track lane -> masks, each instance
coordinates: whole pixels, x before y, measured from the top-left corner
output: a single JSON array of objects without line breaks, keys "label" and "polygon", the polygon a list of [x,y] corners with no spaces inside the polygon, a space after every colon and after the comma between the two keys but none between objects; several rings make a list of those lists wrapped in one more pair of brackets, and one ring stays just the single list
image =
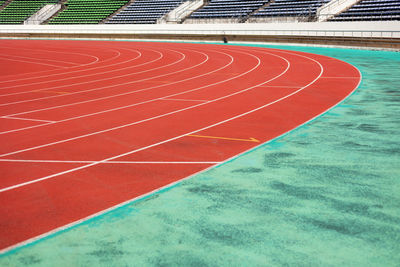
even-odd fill
[{"label": "track lane", "polygon": [[[101,101],[106,101],[106,106],[115,103],[126,103],[126,105],[132,104],[132,94],[136,94],[153,89],[161,88],[164,90],[168,85],[175,89],[177,84],[181,85],[181,83],[186,82],[212,74],[225,68],[232,64],[233,59],[230,55],[222,53],[223,55],[227,56],[228,61],[223,63],[220,67],[219,63],[208,57],[203,61],[183,69],[179,69],[169,73],[164,74],[154,78],[168,77],[174,74],[179,74],[179,77],[173,77],[169,80],[171,81],[157,80],[152,81],[148,80],[138,82],[137,80],[123,85],[132,90],[125,90],[126,92],[116,94],[113,90],[113,94],[81,101],[74,102],[69,104],[57,105],[45,108],[10,114],[6,116],[17,116],[36,113],[45,112],[49,110],[53,111],[58,109],[62,109],[65,111],[64,107],[72,107],[74,111],[78,109],[74,106],[85,104],[85,109],[89,109],[87,103],[96,102],[96,107],[102,106]],[[198,79],[196,83],[204,83],[203,79]],[[122,105],[112,106],[116,109]],[[101,111],[106,109],[99,109],[95,111]],[[195,72],[187,72],[191,71],[196,68]],[[205,66],[206,61],[210,61]],[[117,87],[116,85],[111,87]],[[150,92],[146,92],[147,95]]]},{"label": "track lane", "polygon": [[[30,46],[26,45],[27,41],[23,40],[12,40],[17,42],[10,46],[4,46],[9,44],[8,40],[1,40],[0,43],[2,50],[19,55],[25,52],[30,53],[34,51],[40,52],[41,54],[46,53],[45,57],[52,54],[54,60],[67,57],[71,60],[82,63],[78,66],[68,67],[69,72],[78,72],[85,69],[89,66],[93,66],[106,63],[106,62],[117,59],[120,55],[118,51],[111,49],[93,55],[95,51],[91,48],[80,47],[74,46],[70,46],[68,42],[63,42],[63,45],[59,47],[49,47],[45,45],[46,41],[41,41],[31,42]],[[45,77],[50,77],[65,74],[66,70],[40,71],[27,72],[21,69],[19,74],[7,75],[5,80],[0,81],[0,85],[13,84],[17,82],[24,82]],[[87,58],[86,61],[82,59]]]},{"label": "track lane", "polygon": [[[71,83],[79,78],[94,76],[99,76],[106,73],[115,72],[124,68],[127,68],[135,66],[131,63],[136,63],[138,59],[142,57],[142,53],[137,50],[128,50],[123,53],[118,52],[118,61],[115,61],[105,66],[98,66],[95,68],[88,68],[89,70],[83,70],[78,73],[74,70],[71,74],[68,70],[58,75],[53,75],[51,79],[45,75],[41,79],[37,79],[29,82],[25,81],[15,82],[11,85],[2,85],[1,90],[6,89],[8,90],[0,91],[0,96],[15,95],[27,93],[32,92],[36,92],[40,90],[46,90],[46,87],[56,87],[58,82],[64,81],[63,82],[72,80]],[[115,68],[116,65],[120,68]],[[111,70],[110,67],[114,67]],[[92,70],[92,72],[88,71]],[[31,88],[35,86],[35,88]]]},{"label": "track lane", "polygon": [[[136,66],[132,66],[125,68],[117,69],[116,72],[122,72],[122,74],[117,74],[106,72],[97,73],[98,69],[90,75],[85,75],[80,77],[76,77],[71,78],[66,82],[62,79],[51,82],[46,82],[44,89],[40,83],[37,87],[28,85],[28,91],[8,94],[5,94],[0,97],[0,106],[4,106],[27,103],[28,102],[38,101],[63,97],[62,95],[48,95],[48,92],[61,91],[66,92],[70,96],[86,92],[97,91],[100,86],[120,84],[135,79],[144,79],[155,76],[169,66],[185,62],[185,54],[177,51],[169,51],[161,57],[157,55],[154,59],[142,58],[144,62],[140,62]],[[158,59],[164,58],[162,62]]]},{"label": "track lane", "polygon": [[[11,245],[26,239],[40,234],[75,220],[97,212],[99,207],[106,208],[166,185],[197,171],[206,168],[213,164],[183,165],[157,167],[148,165],[134,164],[121,165],[100,163],[68,173],[68,178],[64,176],[47,180],[24,187],[1,193],[0,197],[2,201],[8,199],[16,202],[13,210],[9,206],[1,208],[8,216],[6,222],[10,220],[23,232],[12,229],[8,237]],[[205,104],[208,108],[201,109],[197,108],[177,114],[167,120],[163,120],[145,125],[130,132],[141,135],[150,132],[160,132],[163,136],[156,140],[161,140],[193,128],[193,118],[202,118],[196,124],[200,126],[224,118],[237,114],[237,118],[199,132],[203,134],[219,134],[226,136],[233,132],[244,137],[253,131],[261,141],[268,140],[262,138],[265,129],[269,129],[276,135],[279,131],[273,132],[273,125],[261,123],[269,118],[277,118],[281,120],[284,115],[292,116],[298,109],[302,110],[307,103],[313,104],[302,113],[307,114],[295,122],[290,119],[283,123],[278,120],[274,122],[284,125],[286,130],[290,130],[306,120],[324,112],[323,108],[335,105],[337,99],[342,99],[350,93],[354,88],[350,88],[357,80],[343,87],[337,86],[338,91],[330,94],[340,96],[332,101],[330,96],[325,97],[324,92],[330,92],[333,78],[322,78],[318,80],[324,81],[321,85],[325,86],[324,90],[319,90],[317,85],[314,92],[300,91],[291,97],[264,108],[259,109],[244,116],[240,116],[240,112],[264,103],[275,91],[289,95],[299,90],[299,84],[281,84],[290,78],[301,79],[295,75],[282,80],[280,84],[271,85],[275,80],[267,84],[270,86],[260,86],[254,90],[250,90],[245,93],[232,96],[210,109],[210,104]],[[165,156],[188,159],[192,157],[203,158],[207,157],[204,152],[190,153],[191,149],[200,147],[197,142],[210,142],[208,147],[213,144],[219,145],[219,153],[225,153],[225,157],[252,147],[258,143],[241,144],[237,147],[227,140],[212,141],[188,136],[183,136],[145,149],[124,155],[120,159],[126,160],[130,157],[142,155],[141,160]],[[34,228],[26,229],[26,222],[17,211],[26,208],[26,216],[34,217],[40,214],[41,220],[34,222]],[[121,137],[129,142],[129,133],[125,138],[121,131],[119,135],[111,135],[106,137],[117,140]],[[145,144],[154,142],[154,137],[144,136],[138,136]],[[182,146],[183,141],[191,148],[181,155],[178,147]],[[338,61],[341,69],[353,67]],[[287,101],[299,95],[297,100],[287,106]],[[318,106],[320,102],[324,103],[320,109],[313,110],[312,106]],[[37,205],[31,207],[31,203],[26,203],[27,198]],[[43,194],[51,198],[51,206]],[[318,95],[316,99],[311,101],[309,96]],[[69,189],[82,188],[80,193]],[[78,196],[85,192],[85,201]],[[36,195],[29,194],[29,190],[35,190]],[[223,130],[226,126],[232,127],[229,131]],[[167,173],[172,173],[175,179],[171,179]],[[49,220],[53,221],[52,226],[48,226]],[[113,173],[117,177],[110,177],[109,173]],[[224,116],[217,111],[227,112]],[[296,101],[300,101],[301,105],[296,105]],[[307,87],[312,88],[316,82]],[[210,96],[208,91],[204,96]],[[136,179],[131,179],[134,173]],[[169,146],[168,150],[163,146]],[[86,210],[82,210],[82,204]],[[234,123],[243,121],[239,124]]]},{"label": "track lane", "polygon": [[[82,118],[78,120],[70,121],[60,124],[51,124],[41,129],[33,129],[27,132],[23,132],[18,135],[16,134],[0,135],[0,141],[5,139],[12,140],[18,140],[19,144],[10,144],[9,147],[12,148],[21,147],[23,138],[17,137],[28,134],[33,137],[27,141],[31,145],[35,143],[35,138],[40,138],[42,144],[39,143],[38,146],[42,146],[52,140],[51,138],[59,138],[53,141],[57,143],[63,142],[59,135],[49,137],[48,133],[57,132],[68,134],[69,129],[83,128],[79,125],[85,124],[85,130],[82,134],[92,138],[93,132],[98,131],[102,132],[106,131],[113,126],[118,129],[122,126],[125,128],[131,124],[136,124],[135,121],[149,120],[149,118],[161,116],[166,113],[181,109],[193,104],[186,101],[163,101],[156,103],[153,102],[138,106],[126,109],[118,110],[104,114]],[[223,97],[226,95],[242,90],[251,86],[255,83],[262,83],[266,78],[270,79],[281,73],[285,68],[285,66],[277,67],[275,72],[271,72],[267,65],[265,69],[258,67],[259,59],[253,58],[253,62],[250,66],[243,64],[238,58],[237,62],[242,69],[236,68],[239,74],[232,76],[233,78],[222,80],[211,86],[215,92],[217,88],[219,92],[214,93],[214,98]],[[0,149],[0,151],[9,155],[10,151],[6,152],[7,148],[7,144]],[[276,64],[286,64],[282,59],[278,58]],[[159,112],[157,106],[171,107],[172,110],[159,108]],[[156,114],[151,112],[151,106],[160,113]],[[66,138],[75,140],[76,136],[63,136]],[[252,79],[248,79],[249,75],[259,77]],[[249,58],[247,56],[243,59],[248,62]],[[76,129],[71,132],[76,135]],[[210,96],[210,93],[207,92],[204,94]],[[245,56],[245,54],[237,54],[238,57],[240,55]],[[263,74],[268,71],[269,75]],[[206,87],[199,91],[210,88]],[[225,93],[221,96],[219,93]],[[196,104],[196,106],[204,104]],[[125,114],[131,114],[128,116]],[[153,114],[153,116],[148,115]]]}]

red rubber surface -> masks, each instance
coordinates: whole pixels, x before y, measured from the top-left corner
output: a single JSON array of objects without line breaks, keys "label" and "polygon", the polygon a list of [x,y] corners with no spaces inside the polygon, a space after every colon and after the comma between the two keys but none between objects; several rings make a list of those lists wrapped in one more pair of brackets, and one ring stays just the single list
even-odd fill
[{"label": "red rubber surface", "polygon": [[0,40],[2,50],[0,90],[0,172],[1,176],[0,187],[0,249],[5,250],[64,226],[177,181],[232,157],[293,129],[326,111],[349,95],[358,85],[361,78],[358,70],[345,62],[319,55],[263,48],[196,44],[81,41]]}]

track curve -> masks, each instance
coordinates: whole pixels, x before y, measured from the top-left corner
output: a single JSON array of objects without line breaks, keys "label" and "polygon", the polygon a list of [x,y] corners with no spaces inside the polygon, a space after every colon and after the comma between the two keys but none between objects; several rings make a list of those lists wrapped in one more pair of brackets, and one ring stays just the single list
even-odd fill
[{"label": "track curve", "polygon": [[[264,48],[203,44],[84,41],[0,40],[5,56],[0,59],[7,61],[8,71],[3,71],[0,86],[0,165],[2,180],[0,186],[1,232],[0,249],[4,252],[32,241],[160,189],[208,168],[220,164],[233,157],[281,135],[313,119],[339,103],[356,89],[361,79],[360,71],[347,63],[320,55]],[[18,56],[15,51],[25,51]]]}]

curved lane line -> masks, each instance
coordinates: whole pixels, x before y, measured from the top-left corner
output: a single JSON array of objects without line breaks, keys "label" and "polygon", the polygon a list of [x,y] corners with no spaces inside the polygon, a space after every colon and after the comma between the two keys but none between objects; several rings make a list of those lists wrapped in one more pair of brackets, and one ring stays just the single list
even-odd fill
[{"label": "curved lane line", "polygon": [[[102,61],[99,60],[101,59],[97,57],[92,55],[73,52],[69,54],[74,54],[78,55],[87,56],[95,58],[95,60],[94,61],[77,66],[67,67],[71,69],[72,69],[84,66],[87,66],[95,64],[98,62],[104,62],[109,60],[109,59]],[[31,72],[11,75],[7,75],[7,77],[12,76],[19,76],[28,75],[46,72],[51,72],[51,70],[45,70],[43,71]],[[13,82],[18,81],[32,79],[39,78],[37,77],[26,77],[28,78],[23,78],[11,80],[0,81],[0,84],[3,83]],[[43,50],[41,51],[47,52],[58,53],[67,54],[67,52],[61,52],[49,50]],[[59,73],[42,76],[40,77],[45,77],[55,75],[61,75],[66,72],[61,72],[63,73]],[[20,49],[26,50],[30,50],[37,51],[36,49],[12,48],[13,49],[17,49],[22,50]],[[117,56],[115,58],[119,58],[119,54],[117,52]],[[9,48],[11,47],[6,47],[7,48],[11,49]],[[0,48],[4,48],[4,47],[0,47]],[[0,90],[2,89],[1,87]]]},{"label": "curved lane line", "polygon": [[[107,73],[113,71],[109,71],[107,72],[98,72],[95,74],[90,74],[78,76],[73,76],[65,78],[49,80],[44,80],[46,81],[27,83],[23,84],[4,87],[1,87],[0,89],[5,89],[18,88],[24,86],[28,86],[41,84],[45,84],[51,82],[63,81],[66,80],[78,78],[91,76],[93,75]],[[138,56],[124,61],[112,64],[99,67],[95,68],[90,68],[83,70],[80,71],[82,72],[86,72],[93,69],[109,67],[111,66],[123,64],[139,59],[142,55],[139,51],[135,50],[131,50],[138,53]],[[25,91],[21,93],[36,92],[39,90],[32,90],[30,91]],[[37,79],[43,77],[45,78],[45,76],[39,76],[37,77],[32,77],[32,79]],[[13,93],[11,94],[6,94],[0,95],[0,96],[4,96],[17,94],[18,93]],[[59,74],[57,75],[65,75],[70,73],[68,72],[64,72]],[[116,58],[121,57],[121,55],[119,51],[119,56]],[[117,70],[119,69],[114,69]]]},{"label": "curved lane line", "polygon": [[[40,58],[35,57],[31,57],[15,55],[9,55],[7,54],[4,56],[8,57],[15,58],[30,59],[28,60],[44,61],[55,62],[59,63],[68,64],[76,66],[79,66],[82,65],[75,62],[71,62],[58,60],[50,59],[43,59],[39,57]],[[62,67],[69,68],[74,66],[59,66]]]},{"label": "curved lane line", "polygon": [[[160,88],[158,87],[167,86],[178,82],[172,82],[170,83],[166,83],[161,85],[149,87],[137,90],[119,94],[108,96],[77,102],[62,105],[51,107],[41,109],[33,110],[22,112],[12,114],[2,115],[5,116],[15,116],[42,111],[55,109],[64,107],[69,106],[96,101],[107,99],[115,97],[127,95],[148,90],[149,89]],[[114,84],[109,86],[94,88],[93,90],[110,88],[130,84],[162,77],[174,74],[191,69],[193,66],[186,68],[175,71],[168,73],[140,80],[133,81],[125,83],[119,84]],[[208,57],[207,54],[198,51],[192,50],[188,50],[193,52],[193,51],[197,52],[206,56],[208,61]],[[192,79],[190,78],[178,81],[179,82],[180,82]],[[198,66],[204,63],[204,62],[201,63],[194,66]],[[71,93],[67,95],[70,95],[74,93]],[[196,77],[200,77],[198,76],[193,76]]]},{"label": "curved lane line", "polygon": [[[276,56],[284,59],[287,63],[287,67],[282,73],[271,79],[262,83],[228,95],[209,101],[185,108],[150,118],[128,124],[104,130],[89,134],[84,135],[47,144],[18,151],[7,153],[0,156],[1,157],[19,153],[53,145],[70,141],[94,135],[119,129],[149,121],[167,116],[191,109],[211,103],[242,93],[255,88],[261,85],[276,79],[278,78],[288,71],[290,67],[290,63],[284,57]],[[164,143],[169,142],[194,133],[213,127],[248,114],[260,109],[260,108],[253,110],[223,121],[182,135],[166,140],[144,147],[115,156],[93,163],[82,166],[58,173],[33,180],[4,188],[0,189],[0,193],[27,185],[45,180],[59,176],[68,173],[93,166],[101,163],[107,161],[113,160],[113,159],[132,154]],[[246,72],[241,74],[236,77],[237,78],[251,72],[256,69],[260,66],[261,62],[259,58],[253,55],[248,54],[258,59],[258,64],[254,67]],[[266,106],[279,101],[277,100],[265,105]],[[231,80],[235,78],[231,78]]]},{"label": "curved lane line", "polygon": [[[183,82],[205,76],[226,68],[233,63],[233,58],[231,55],[221,52],[221,54],[225,54],[231,58],[231,61],[226,65],[209,72],[194,76],[184,79],[176,81],[155,86],[148,87],[138,90],[128,92],[120,94],[103,97],[84,101],[68,104],[37,110],[19,113],[8,115],[2,117],[10,117],[25,114],[48,110],[81,104],[86,103],[107,99],[115,97],[127,95],[139,92],[148,91],[148,90],[162,87]],[[148,100],[128,105],[105,110],[93,113],[86,114],[79,116],[74,117],[52,122],[53,123],[59,123],[72,120],[104,113],[131,107],[148,103],[153,102],[159,100],[170,100],[165,98],[171,97],[190,92],[205,88],[217,84],[215,83],[208,85],[169,95]],[[3,134],[35,128],[52,124],[47,122],[46,124],[36,125],[18,129],[1,132],[0,131],[0,135]],[[196,65],[173,72],[167,75],[174,74],[188,70],[199,66],[203,64],[209,60],[208,55],[198,51],[196,51],[206,56],[206,60]]]},{"label": "curved lane line", "polygon": [[[53,145],[70,141],[90,136],[123,128],[138,124],[156,119],[187,110],[196,107],[204,105],[222,99],[226,98],[233,95],[236,95],[237,93],[232,94],[228,95],[216,100],[209,101],[182,109],[170,112],[149,118],[142,120],[123,125],[118,126],[103,130],[83,135],[54,142],[42,145],[16,151],[3,154],[0,155],[0,157],[3,157],[19,153],[36,149]],[[217,82],[213,84],[204,86],[197,89],[196,90],[213,85],[215,85],[235,79],[249,73],[254,70],[258,68],[261,63],[260,59],[257,56],[258,61],[257,65],[251,69],[239,75]],[[181,91],[181,93],[175,94],[172,96],[183,94]],[[165,98],[158,98],[153,101]],[[248,90],[244,89],[243,92]],[[183,92],[186,93],[188,92]]]},{"label": "curved lane line", "polygon": [[37,62],[31,61],[20,59],[15,59],[3,57],[0,56],[0,59],[5,60],[19,62],[27,63],[32,64],[42,65],[47,66],[56,67],[58,69],[64,69],[67,68],[62,66],[51,64],[50,64],[42,62]]},{"label": "curved lane line", "polygon": [[[147,63],[132,66],[120,68],[121,69],[114,69],[110,71],[98,72],[91,74],[76,76],[75,75],[70,77],[59,79],[50,80],[46,80],[41,82],[29,83],[21,85],[17,85],[0,88],[3,89],[7,89],[31,85],[45,84],[51,82],[65,81],[78,78],[87,77],[93,76],[101,74],[109,73],[121,70],[126,69],[132,68],[144,65],[157,61],[158,60],[153,60],[155,61],[145,62]],[[58,87],[50,87],[42,89],[27,91],[20,92],[0,95],[0,97],[3,96],[15,95],[28,93],[30,92],[34,92],[45,91],[50,89],[57,88]],[[115,64],[111,64],[106,66],[102,66],[101,68],[109,67],[111,66],[123,64],[133,61],[141,57],[142,53],[139,51],[131,50],[138,53],[138,56],[134,58],[131,58],[125,61],[120,62]],[[158,51],[152,50],[154,51],[160,54],[160,57],[156,59],[160,59],[163,57],[162,53],[157,52]],[[87,72],[88,70],[97,69],[95,68],[91,68],[93,69],[81,70]],[[69,84],[72,85],[77,85],[75,84]],[[65,74],[69,74],[67,73],[62,73]]]},{"label": "curved lane line", "polygon": [[[155,70],[171,66],[177,64],[182,61],[186,58],[186,55],[177,51],[171,50],[170,50],[182,55],[182,57],[178,60],[169,64],[146,70],[134,73],[126,74],[105,79],[102,79],[84,82],[64,85],[51,87],[42,90],[56,89],[61,88],[68,87],[74,85],[78,85],[87,84],[89,83],[101,81],[130,76]],[[97,87],[92,89],[85,90],[69,93],[68,96],[69,96],[82,93],[95,91],[107,88],[112,87],[128,84],[142,81],[149,80],[156,78],[157,76],[149,78],[148,78],[131,82],[118,84],[110,86],[101,87]],[[51,99],[65,96],[67,95],[57,95],[55,96],[51,96],[32,99],[19,101],[0,104],[0,106],[5,106],[17,104],[30,102],[47,99]],[[148,64],[150,63],[148,62],[142,65]]]},{"label": "curved lane line", "polygon": [[[216,166],[212,166],[201,171],[174,182],[141,195],[113,206],[109,208],[93,214],[86,217],[63,226],[59,227],[35,237],[29,239],[24,241],[8,247],[4,249],[0,250],[0,253],[5,253],[12,250],[29,244],[44,238],[61,231],[71,228],[84,222],[88,220],[96,217],[116,209],[117,208],[124,206],[143,198],[149,196],[180,183],[208,170]],[[359,70],[353,66],[358,71],[360,75],[359,82],[351,92],[340,101],[331,107],[322,112],[309,120],[299,125],[260,145],[260,146],[270,142],[277,139],[293,130],[314,120],[327,112],[341,103],[357,89],[361,81],[362,76]],[[256,146],[235,156],[224,161],[217,165],[221,165],[234,159],[259,147],[259,146]],[[303,89],[310,85],[310,84],[304,87]]]}]

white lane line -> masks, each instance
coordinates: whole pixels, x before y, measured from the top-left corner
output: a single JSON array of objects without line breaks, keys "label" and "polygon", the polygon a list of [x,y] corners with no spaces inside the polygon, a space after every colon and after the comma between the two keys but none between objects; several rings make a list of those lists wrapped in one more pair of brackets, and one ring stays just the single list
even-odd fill
[{"label": "white lane line", "polygon": [[[139,90],[129,92],[110,96],[78,102],[48,108],[32,111],[18,113],[14,114],[6,115],[7,116],[15,116],[47,110],[65,107],[75,105],[97,101],[111,98],[126,95],[132,94],[137,92],[146,91],[151,89],[158,88],[163,86],[167,86],[178,83],[197,78],[202,76],[207,75],[225,68],[229,66],[234,61],[231,56],[231,62],[224,66],[215,70],[202,74],[181,80],[180,80],[166,84],[144,88]],[[154,98],[149,100],[128,105],[101,111],[78,116],[69,118],[62,120],[57,121],[54,123],[59,123],[81,118],[92,116],[104,113],[110,112],[127,108],[148,103],[156,101],[162,99],[158,98]],[[168,75],[177,73],[189,70],[204,64],[210,59],[207,54],[197,51],[195,51],[205,56],[205,60],[197,64],[187,68],[181,69],[177,71],[166,74]],[[41,124],[43,125],[38,125],[21,128],[13,130],[6,131],[0,132],[0,135],[39,127],[44,126],[49,124]],[[174,96],[191,91],[198,90],[204,87],[199,87],[201,88],[197,88],[182,92],[166,96],[167,97]],[[230,56],[227,54],[221,53],[224,54]]]},{"label": "white lane line", "polygon": [[[153,69],[149,69],[141,72],[136,72],[118,76],[114,76],[107,78],[100,79],[83,82],[71,83],[58,86],[53,86],[27,91],[19,92],[4,94],[0,95],[0,97],[15,95],[25,94],[33,92],[37,92],[50,90],[67,87],[86,84],[93,83],[100,81],[110,80],[118,78],[130,76],[132,75],[150,71]],[[117,69],[113,69],[108,71],[101,72],[97,72],[93,74],[88,74],[84,75],[67,77],[67,78],[39,82],[27,84],[22,85],[22,86],[42,84],[46,84],[49,82],[56,82],[69,80],[79,78],[94,76],[113,72],[117,72],[122,70],[135,68],[141,66],[147,65],[154,62],[161,60],[163,58],[163,54],[157,51],[154,51],[159,54],[159,57],[150,61],[145,62],[141,64],[135,65],[130,65],[130,66]],[[132,61],[138,58],[139,57],[132,58],[123,62],[124,64]],[[19,84],[14,86],[5,87],[3,88],[8,88],[21,87]],[[37,99],[31,99],[27,102]],[[81,93],[86,91],[78,91]],[[36,98],[39,99],[46,99],[44,98]],[[120,65],[119,63],[115,65]],[[3,105],[5,104],[1,104],[0,106]],[[110,66],[112,65],[108,65],[108,67]],[[71,92],[74,93],[76,92]],[[12,103],[7,103],[10,104]]]},{"label": "white lane line", "polygon": [[[107,80],[118,78],[125,77],[152,71],[172,66],[177,64],[185,59],[187,55],[174,50],[169,51],[174,51],[183,56],[178,60],[168,64],[138,72],[126,74],[104,79],[94,80],[89,81],[70,84],[63,85],[59,86],[49,87],[45,89],[35,90],[36,92],[39,91],[51,89],[55,89],[67,87],[75,85],[89,84],[90,83]],[[94,89],[83,90],[69,93],[68,96],[89,92],[96,91],[108,88],[115,87],[128,84],[149,80],[166,75],[162,75],[158,76],[147,78],[140,80],[136,80],[124,83],[115,84],[107,86],[92,88]],[[38,98],[25,100],[0,104],[0,106],[5,106],[42,100],[47,99],[51,99],[60,97],[64,97],[66,95],[57,95],[55,96],[42,97]],[[144,64],[150,64],[148,62]]]},{"label": "white lane line", "polygon": [[[118,158],[142,151],[159,145],[176,140],[186,136],[192,134],[205,130],[230,121],[249,114],[285,99],[299,92],[316,81],[322,75],[323,69],[319,62],[309,58],[316,62],[320,65],[321,71],[317,78],[307,85],[293,93],[279,99],[266,104],[262,106],[252,110],[222,121],[187,133],[162,141],[131,151],[107,158],[99,161],[75,168],[29,181],[4,188],[0,189],[0,193],[42,181],[83,169],[100,164],[100,163],[113,160]],[[247,88],[241,91],[222,97],[213,100],[207,103],[203,103],[195,105],[191,107],[161,115],[156,117],[163,117],[200,106],[205,105],[211,102],[215,102],[222,99],[245,92],[267,83],[278,78],[283,75],[289,70],[290,66],[290,62],[286,59],[280,56],[274,55],[284,60],[287,64],[287,68],[280,74],[264,82]],[[247,73],[252,71],[260,66],[261,62],[259,58],[253,55],[248,54],[258,59],[258,63],[255,67],[250,70],[245,73]],[[135,122],[130,125],[141,123],[140,122]],[[151,120],[149,119],[141,121],[141,122]],[[6,154],[1,155],[5,156]]]},{"label": "white lane line", "polygon": [[55,123],[55,121],[44,120],[36,119],[25,118],[13,117],[5,116],[1,116],[0,118],[7,119],[21,120],[32,121],[42,122],[51,123]]},{"label": "white lane line", "polygon": [[[80,64],[72,62],[64,61],[49,59],[38,58],[22,56],[12,55],[6,54],[1,57],[4,58],[2,57],[9,58],[7,57],[16,58],[20,58],[24,59],[40,61],[40,62],[45,61],[60,63],[72,65],[76,65],[74,66],[80,65]],[[59,66],[62,67],[66,67],[67,69],[67,66]]]},{"label": "white lane line", "polygon": [[335,79],[359,79],[359,77],[333,77],[325,76],[320,78]]},{"label": "white lane line", "polygon": [[208,100],[202,100],[188,99],[184,99],[168,98],[162,98],[159,100],[168,101],[182,101],[197,102],[208,102]]},{"label": "white lane line", "polygon": [[[222,163],[219,161],[104,161],[106,162],[102,162],[102,164],[217,164]],[[27,163],[61,163],[78,164],[82,164],[95,163],[99,161],[85,161],[63,160],[35,160],[13,159],[0,159],[0,162],[6,162]]]},{"label": "white lane line", "polygon": [[[113,69],[109,71],[99,72],[97,72],[93,74],[79,75],[75,75],[61,79],[45,80],[46,81],[28,83],[21,85],[16,85],[5,87],[0,88],[2,89],[8,89],[17,87],[20,88],[20,87],[36,85],[41,84],[47,84],[51,82],[56,82],[63,81],[80,78],[93,76],[103,74],[120,71],[121,70],[133,68],[151,63],[153,61],[151,61],[146,63],[146,62],[142,64],[125,67],[117,69]],[[138,51],[134,50],[130,50],[137,52],[138,56],[128,59],[128,60],[113,64],[107,65],[106,64],[107,67],[124,64],[134,61],[141,57],[142,55],[143,54]],[[31,92],[35,92],[52,89],[57,87],[46,87],[48,88],[44,88],[37,90],[25,91],[23,92],[6,94],[0,95],[1,96],[15,95],[28,93]],[[159,51],[152,50],[160,55],[155,61],[159,60],[163,57],[162,53],[158,52]],[[91,68],[93,69],[83,70],[80,72],[87,72],[88,70],[97,69],[95,68]],[[77,85],[75,84],[69,84],[69,86],[72,85]]]},{"label": "white lane line", "polygon": [[[12,48],[14,49],[18,49],[34,51],[42,51],[51,53],[68,54],[73,54],[82,56],[86,56],[90,57],[95,58],[95,60],[91,62],[82,64],[78,66],[75,66],[69,67],[66,69],[71,69],[78,68],[83,66],[87,66],[92,65],[100,61],[100,58],[97,57],[92,55],[79,53],[71,52],[61,52],[49,50],[25,49],[27,48]],[[41,76],[36,77],[35,75],[34,77],[20,78],[12,80],[7,79],[7,80],[0,81],[0,84],[5,83],[20,81],[39,78],[52,76],[57,75],[62,75],[66,73],[71,73],[69,72],[65,72],[65,70],[63,71],[64,72],[47,75]],[[28,74],[36,74],[44,72],[49,72],[49,70],[45,70],[43,71],[31,72]],[[6,76],[25,76],[29,73],[20,73],[22,74],[8,75]],[[116,57],[112,58],[113,59],[120,57],[117,53]],[[102,61],[100,62],[105,62],[109,60],[107,59],[107,60]],[[116,51],[112,49],[111,49],[111,51]],[[4,46],[0,48],[5,48]],[[5,47],[8,48],[10,47]],[[0,90],[2,89],[1,87]]]},{"label": "white lane line", "polygon": [[[215,52],[226,55],[231,58],[231,61],[226,65],[214,70],[198,75],[166,84],[163,84],[149,87],[138,90],[120,94],[114,95],[78,102],[47,108],[31,111],[22,112],[13,114],[5,115],[6,116],[15,116],[48,110],[70,106],[96,101],[103,100],[115,97],[122,96],[157,88],[183,82],[201,77],[207,75],[208,75],[226,68],[233,63],[233,57],[226,53],[215,51]],[[56,121],[55,123],[59,123],[81,118],[97,115],[103,113],[114,111],[131,107],[148,103],[160,100],[165,100],[162,98],[155,98],[149,100],[125,106],[115,108],[87,114],[75,117],[68,118],[63,120]],[[171,97],[202,89],[214,85],[221,83],[219,82],[215,83],[181,92],[169,95],[163,97]],[[210,59],[209,58],[208,55],[198,51],[195,51],[206,56],[206,60],[196,65],[173,72],[166,75],[174,74],[188,70],[194,68],[203,64]],[[39,127],[45,126],[48,124],[41,124],[18,129],[1,132],[0,131],[0,135]]]},{"label": "white lane line", "polygon": [[[148,90],[148,89],[152,89],[161,87],[166,86],[180,82],[189,80],[193,78],[194,77],[201,77],[198,75],[190,78],[181,80],[174,82],[162,84],[141,89],[113,95],[102,97],[87,100],[83,101],[77,102],[61,105],[33,110],[22,112],[11,114],[7,114],[7,116],[11,116],[27,114],[32,113],[49,110],[61,108],[69,106],[77,105],[106,99],[122,96],[131,94]],[[205,56],[206,60],[196,65],[176,71],[157,76],[151,78],[158,78],[182,72],[193,68],[201,65],[208,61],[209,58],[208,55],[199,51],[191,50],[188,51],[194,51]],[[106,87],[101,87],[104,88],[115,87],[119,86],[124,85],[135,83],[141,81],[134,81],[130,82],[121,84],[113,85]]]},{"label": "white lane line", "polygon": [[62,69],[60,68],[64,69],[67,67],[51,64],[46,63],[42,62],[39,62],[31,61],[20,59],[16,59],[4,57],[0,57],[0,59],[5,60],[19,62],[27,63],[32,64],[42,65],[47,66],[55,67],[60,69]]},{"label": "white lane line", "polygon": [[301,88],[301,86],[281,86],[277,85],[273,86],[269,85],[264,85],[260,87],[273,88],[287,88],[292,89],[297,88]]},{"label": "white lane line", "polygon": [[[103,130],[87,134],[66,139],[57,141],[50,143],[29,148],[3,154],[0,155],[2,157],[11,155],[32,150],[49,146],[58,144],[75,140],[95,135],[123,128],[138,124],[164,117],[169,115],[178,113],[187,110],[200,106],[213,102],[235,95],[242,92],[247,91],[247,89],[241,91],[209,101],[192,106],[178,110],[173,111],[138,121],[130,123]],[[244,53],[252,56],[257,59],[258,63],[251,69],[241,74],[219,82],[214,83],[213,85],[219,84],[224,82],[238,78],[244,75],[249,73],[258,68],[261,63],[260,59],[253,55],[243,52]],[[202,87],[207,87],[211,85],[209,85]],[[181,92],[177,94],[182,94]],[[149,101],[154,101],[153,99]]]},{"label": "white lane line", "polygon": [[[78,220],[72,222],[47,232],[18,243],[5,248],[0,250],[0,255],[8,252],[12,250],[32,243],[38,241],[51,235],[71,228],[91,219],[102,215],[106,213],[129,204],[135,201],[143,198],[147,196],[150,196],[165,189],[169,188],[183,181],[191,178],[198,174],[199,174],[212,168],[216,165],[216,164],[205,169],[171,183],[153,190],[149,192],[120,203],[113,206],[90,215]],[[220,165],[224,163],[224,162],[217,164]]]},{"label": "white lane line", "polygon": [[[47,123],[26,127],[19,128],[17,129],[11,130],[0,132],[0,135],[5,134],[7,134],[20,131],[36,128],[48,125],[55,123],[58,123],[62,121],[50,121]],[[6,117],[8,116],[4,116],[2,117]]]},{"label": "white lane line", "polygon": [[[3,254],[17,248],[22,247],[52,235],[58,232],[69,229],[89,220],[107,213],[112,211],[120,207],[125,206],[145,197],[150,196],[159,192],[165,189],[170,188],[186,180],[188,180],[215,167],[216,166],[212,166],[188,176],[166,185],[153,190],[149,192],[125,201],[111,207],[95,213],[83,218],[57,228],[37,236],[10,246],[4,249],[0,250],[0,254],[3,253]],[[255,147],[249,149],[239,154],[225,160],[217,165],[220,166],[226,163],[231,161],[255,149],[260,146],[271,142],[287,134],[295,129],[312,121],[324,114],[335,107],[341,103],[351,95],[357,89],[361,82],[362,76],[361,72],[356,68],[360,75],[359,82],[352,91],[339,102],[335,105],[329,108],[305,122],[266,142]]]}]

